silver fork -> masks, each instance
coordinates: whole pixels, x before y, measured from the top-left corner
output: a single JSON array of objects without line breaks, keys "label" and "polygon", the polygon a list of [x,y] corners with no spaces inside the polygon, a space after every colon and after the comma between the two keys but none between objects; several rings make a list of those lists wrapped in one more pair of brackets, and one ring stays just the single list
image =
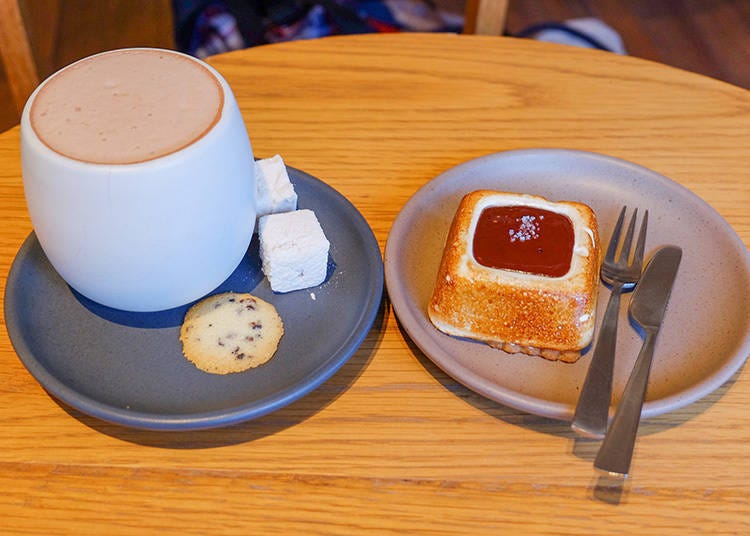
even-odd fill
[{"label": "silver fork", "polygon": [[633,290],[641,276],[648,219],[648,210],[644,215],[632,260],[629,260],[638,209],[633,212],[619,255],[615,261],[627,207],[623,207],[613,231],[601,269],[601,279],[611,287],[610,298],[599,331],[597,342],[571,425],[572,429],[582,436],[600,439],[604,437],[607,429],[609,410],[611,399],[613,373],[621,293]]}]

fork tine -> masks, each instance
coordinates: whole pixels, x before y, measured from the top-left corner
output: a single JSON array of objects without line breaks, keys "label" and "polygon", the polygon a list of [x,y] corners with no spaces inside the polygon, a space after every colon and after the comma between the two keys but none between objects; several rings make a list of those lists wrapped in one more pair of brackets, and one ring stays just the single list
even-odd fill
[{"label": "fork tine", "polygon": [[605,261],[608,262],[614,263],[617,249],[622,228],[622,226],[627,207],[623,206],[614,229],[613,230],[605,257]]},{"label": "fork tine", "polygon": [[633,258],[632,266],[640,269],[642,265],[643,261],[646,237],[648,221],[648,210],[646,210],[641,225]]},{"label": "fork tine", "polygon": [[637,217],[638,210],[636,208],[633,213],[629,223],[625,238],[623,242],[621,251],[620,255],[618,259],[618,263],[622,263],[627,264],[629,260],[630,252],[634,234],[635,224]]}]

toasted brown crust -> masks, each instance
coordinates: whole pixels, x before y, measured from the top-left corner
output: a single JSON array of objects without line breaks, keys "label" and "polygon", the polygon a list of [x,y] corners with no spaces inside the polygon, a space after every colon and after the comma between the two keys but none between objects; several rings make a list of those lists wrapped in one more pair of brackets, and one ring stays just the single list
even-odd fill
[{"label": "toasted brown crust", "polygon": [[[428,311],[429,318],[438,329],[450,335],[473,338],[511,353],[523,353],[569,362],[577,361],[581,350],[589,344],[593,335],[599,271],[600,250],[596,217],[588,206],[575,202],[551,202],[541,197],[483,190],[467,194],[461,202],[452,222]],[[540,206],[569,216],[574,225],[575,238],[573,259],[567,275],[557,278],[491,268],[478,264],[471,253],[474,216],[486,206],[510,204]]]}]

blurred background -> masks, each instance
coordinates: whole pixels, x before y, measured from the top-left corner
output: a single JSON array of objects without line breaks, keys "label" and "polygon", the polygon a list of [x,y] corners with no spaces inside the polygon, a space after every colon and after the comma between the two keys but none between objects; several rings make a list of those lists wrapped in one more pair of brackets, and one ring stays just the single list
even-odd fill
[{"label": "blurred background", "polygon": [[[131,46],[150,46],[177,49],[201,56],[229,49],[281,41],[341,33],[388,31],[443,31],[458,32],[462,30],[465,0],[19,0],[21,14],[30,40],[38,74],[42,79],[61,67],[88,55],[105,50]],[[750,89],[750,0],[509,0],[504,29],[506,35],[517,36],[542,23],[562,23],[576,19],[596,19],[605,28],[604,43],[620,40],[628,55],[659,62],[708,76]],[[18,123],[4,71],[0,75],[0,132]]]}]

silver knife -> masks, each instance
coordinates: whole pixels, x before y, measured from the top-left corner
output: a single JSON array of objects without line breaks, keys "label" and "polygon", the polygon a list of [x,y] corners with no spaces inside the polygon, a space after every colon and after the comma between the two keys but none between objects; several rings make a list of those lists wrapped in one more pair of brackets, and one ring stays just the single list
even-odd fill
[{"label": "silver knife", "polygon": [[677,246],[664,246],[656,252],[648,264],[630,302],[629,313],[633,322],[642,328],[645,334],[644,342],[615,413],[614,418],[596,457],[594,466],[611,474],[624,476],[628,475],[645,395],[657,336],[663,320],[683,251]]}]

